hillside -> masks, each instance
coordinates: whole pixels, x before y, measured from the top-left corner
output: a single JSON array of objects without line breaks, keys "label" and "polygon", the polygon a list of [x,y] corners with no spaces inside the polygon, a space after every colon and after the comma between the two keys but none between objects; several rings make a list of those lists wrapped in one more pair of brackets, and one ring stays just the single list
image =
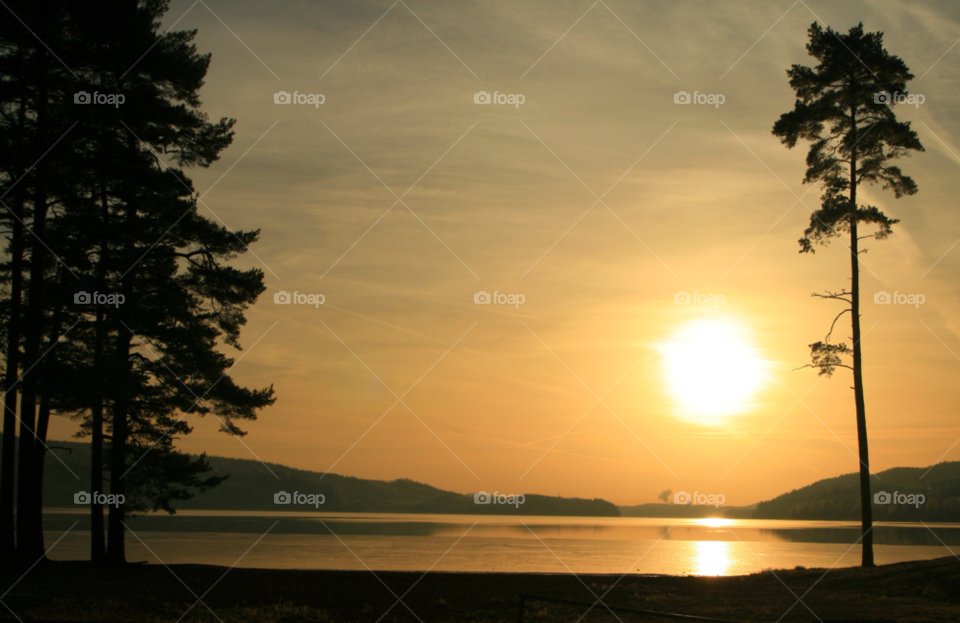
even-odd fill
[{"label": "hillside", "polygon": [[[960,462],[945,462],[930,468],[898,467],[877,473],[872,479],[872,491],[905,494],[922,494],[925,499],[919,507],[903,503],[873,504],[874,521],[960,522]],[[856,472],[826,479],[758,504],[752,518],[761,519],[852,520],[860,520],[859,476]]]},{"label": "hillside", "polygon": [[[325,501],[320,510],[338,512],[427,513],[450,514],[505,514],[571,516],[679,517],[685,518],[724,517],[740,519],[860,520],[858,473],[852,473],[818,481],[750,507],[719,507],[655,503],[618,507],[604,500],[559,497],[525,494],[525,502],[520,507],[474,503],[473,495],[446,491],[408,479],[381,481],[330,474],[320,479],[322,474],[275,464],[268,464],[279,480],[255,460],[208,457],[214,474],[230,476],[222,485],[175,506],[181,509],[212,510],[310,510],[313,506],[274,504],[273,495],[280,491],[325,495]],[[873,480],[873,493],[923,494],[925,500],[919,507],[905,504],[874,504],[874,520],[882,521],[960,522],[960,461],[937,464],[923,477],[928,468],[899,467],[880,472]],[[46,507],[73,507],[73,494],[85,489],[89,471],[89,444],[65,441],[51,441],[56,453],[82,480],[77,480],[52,456],[47,457],[44,502]]]},{"label": "hillside", "polygon": [[[614,504],[598,499],[567,498],[527,494],[523,503],[517,507],[498,504],[474,504],[474,495],[446,491],[407,479],[388,481],[372,480],[329,474],[321,479],[322,473],[297,469],[271,463],[267,464],[276,477],[257,460],[207,457],[213,469],[211,475],[229,475],[228,479],[219,486],[175,505],[179,509],[271,511],[303,511],[405,513],[547,515],[562,516],[619,516],[620,512]],[[74,507],[73,495],[80,490],[89,490],[90,444],[64,441],[50,441],[49,445],[72,471],[79,476],[79,481],[53,456],[47,456],[45,471],[44,502],[45,507]],[[282,491],[304,494],[321,494],[326,498],[320,507],[293,504],[281,505],[274,503],[274,495]]]}]

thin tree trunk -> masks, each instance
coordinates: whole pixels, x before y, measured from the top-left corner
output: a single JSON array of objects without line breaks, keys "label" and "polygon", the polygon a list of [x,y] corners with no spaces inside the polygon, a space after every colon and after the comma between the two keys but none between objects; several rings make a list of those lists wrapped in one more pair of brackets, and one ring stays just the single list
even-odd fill
[{"label": "thin tree trunk", "polygon": [[[42,527],[43,503],[43,480],[46,454],[48,449],[46,445],[51,409],[52,382],[51,371],[56,369],[58,354],[54,346],[59,343],[62,333],[63,305],[57,305],[51,320],[45,358],[37,365],[34,371],[38,379],[36,386],[39,399],[39,405],[35,435],[36,441],[34,448],[32,479],[35,489],[35,495],[31,496],[29,509],[20,506],[18,513],[27,511],[30,516],[38,519],[39,536],[33,537],[39,539],[39,548],[45,551]],[[58,292],[65,292],[65,271],[58,270],[57,278],[53,285]]]},{"label": "thin tree trunk", "polygon": [[[22,564],[31,564],[44,555],[42,528],[42,515],[37,515],[34,500],[39,494],[34,470],[37,387],[37,373],[24,374],[21,388],[17,502],[17,559]],[[48,158],[42,158],[36,166],[33,199],[33,220],[27,310],[24,326],[24,368],[28,369],[37,363],[42,355],[40,349],[43,330],[43,286],[46,263],[46,247],[39,241],[44,239],[47,210],[46,178],[48,169]],[[37,86],[36,121],[38,146],[48,145],[47,118],[47,85],[48,59],[45,49],[37,49],[38,58],[36,70]],[[47,35],[41,21],[38,35],[41,39]]]},{"label": "thin tree trunk", "polygon": [[[22,288],[23,233],[21,224],[14,218],[11,251],[11,268],[12,272],[8,323],[4,406],[2,456],[0,463],[0,559],[11,559],[15,553],[15,534],[14,509],[16,434],[19,360],[20,350],[20,311]],[[18,219],[23,217],[22,203],[16,201],[13,209]]]},{"label": "thin tree trunk", "polygon": [[14,517],[16,433],[19,365],[20,361],[20,330],[21,300],[23,288],[23,269],[24,237],[23,224],[25,199],[23,178],[25,171],[26,98],[23,83],[23,73],[21,65],[20,78],[20,95],[17,138],[18,164],[14,183],[19,184],[15,190],[12,210],[10,260],[11,276],[6,359],[2,454],[0,461],[0,558],[7,560],[15,557],[15,524]]},{"label": "thin tree trunk", "polygon": [[[130,264],[127,274],[122,279],[120,288],[126,302],[117,311],[118,320],[116,334],[115,363],[112,371],[116,375],[114,385],[116,392],[113,400],[111,454],[111,494],[126,495],[125,477],[127,469],[126,462],[131,383],[131,368],[130,353],[132,336],[129,329],[134,290],[133,285],[137,272],[133,266],[139,260],[136,239],[137,204],[134,190],[124,191],[125,209],[123,228],[124,245],[121,257]],[[110,562],[116,564],[125,563],[125,504],[116,504],[109,507],[107,542],[107,555]],[[137,143],[135,137],[129,137],[130,153],[137,154]]]},{"label": "thin tree trunk", "polygon": [[[855,146],[851,155],[851,175],[850,184],[851,218],[851,305],[853,352],[853,370],[860,467],[859,471],[862,532],[861,542],[862,552],[862,567],[874,567],[872,520],[872,506],[868,442],[862,372],[859,263],[857,213],[857,160]],[[857,126],[855,104],[852,113],[854,139],[856,142]]]},{"label": "thin tree trunk", "polygon": [[[104,384],[106,373],[104,364],[105,320],[102,306],[97,302],[94,342],[94,370],[95,396],[91,411],[91,490],[95,492],[103,492],[103,438]],[[101,151],[101,171],[99,187],[101,216],[100,221],[101,238],[97,269],[97,282],[98,291],[106,291],[106,284],[109,206],[104,171],[104,156]],[[102,505],[93,503],[91,507],[91,560],[97,562],[105,560],[107,555],[104,531],[105,525]]]},{"label": "thin tree trunk", "polygon": [[[17,509],[16,518],[18,542],[17,547],[17,558],[20,563],[32,564],[43,555],[41,517],[35,516],[33,500],[36,494],[35,463],[34,459],[36,452],[36,369],[24,376],[20,408],[20,429],[17,482]],[[39,358],[39,344],[36,338],[41,310],[35,310],[34,301],[40,297],[40,282],[42,278],[31,269],[30,292],[25,337],[25,366],[33,365]]]},{"label": "thin tree trunk", "polygon": [[[97,395],[91,409],[91,491],[103,493],[103,416],[104,404],[103,395],[98,386]],[[106,544],[104,532],[105,524],[102,504],[91,503],[91,560],[95,562],[103,561],[106,557]],[[98,311],[95,341],[95,359],[102,359],[103,342],[102,329],[103,320],[102,313]],[[101,381],[102,365],[96,362],[94,366],[96,378],[94,382],[99,385]]]},{"label": "thin tree trunk", "polygon": [[[130,378],[130,334],[126,330],[117,332],[116,349],[115,353],[117,378],[115,383],[116,393],[113,406],[113,422],[110,457],[111,463],[110,492],[115,495],[127,495],[124,478],[127,469],[126,462],[126,450],[128,431],[128,414],[129,402],[128,397]],[[125,504],[116,504],[109,507],[107,542],[107,560],[114,564],[125,563]]]},{"label": "thin tree trunk", "polygon": [[37,487],[37,494],[31,501],[35,508],[31,510],[31,515],[39,515],[40,519],[39,544],[41,549],[45,552],[44,538],[42,527],[42,510],[43,506],[42,493],[42,487],[46,453],[47,449],[45,445],[51,409],[50,396],[46,394],[41,394],[39,404],[37,429],[36,433],[38,441],[35,449],[34,460],[33,478]]}]

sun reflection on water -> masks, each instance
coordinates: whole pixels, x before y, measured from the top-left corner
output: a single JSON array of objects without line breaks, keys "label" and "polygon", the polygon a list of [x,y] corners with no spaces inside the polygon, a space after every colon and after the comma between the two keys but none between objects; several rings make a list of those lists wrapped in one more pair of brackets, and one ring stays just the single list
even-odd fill
[{"label": "sun reflection on water", "polygon": [[715,576],[725,575],[732,562],[731,555],[731,543],[726,541],[697,541],[695,545],[695,554],[696,575]]},{"label": "sun reflection on water", "polygon": [[704,526],[715,528],[733,525],[735,521],[731,519],[723,518],[700,518],[695,520],[695,523]]}]

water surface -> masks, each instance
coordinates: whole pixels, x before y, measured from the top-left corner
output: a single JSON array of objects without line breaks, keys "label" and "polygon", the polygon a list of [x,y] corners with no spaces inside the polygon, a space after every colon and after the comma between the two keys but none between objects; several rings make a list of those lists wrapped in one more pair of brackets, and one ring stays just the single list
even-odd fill
[{"label": "water surface", "polygon": [[[434,571],[734,575],[800,566],[822,568],[856,566],[860,559],[858,522],[698,519],[372,514],[292,512],[183,511],[174,516],[152,515],[132,519],[126,547],[129,560],[171,564],[196,563],[259,568]],[[897,524],[879,524],[873,529],[877,564],[936,558],[960,551],[960,524]],[[59,560],[88,558],[87,518],[72,509],[48,509],[45,520],[48,547],[62,537],[48,555]],[[76,528],[62,535],[77,520]]]}]

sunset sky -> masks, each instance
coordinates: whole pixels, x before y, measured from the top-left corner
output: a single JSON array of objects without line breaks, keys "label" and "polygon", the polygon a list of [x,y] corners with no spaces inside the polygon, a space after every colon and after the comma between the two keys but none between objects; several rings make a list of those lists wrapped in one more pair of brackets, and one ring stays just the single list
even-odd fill
[{"label": "sunset sky", "polygon": [[[811,292],[849,288],[849,253],[838,241],[812,255],[799,255],[797,242],[819,202],[820,189],[802,184],[806,144],[789,151],[771,133],[772,124],[795,103],[785,71],[792,63],[814,64],[806,52],[807,30],[816,19],[842,32],[861,21],[917,75],[907,87],[926,101],[894,110],[916,130],[926,150],[899,163],[921,190],[904,200],[867,186],[861,199],[902,221],[889,241],[868,241],[862,273],[866,405],[873,471],[960,459],[960,402],[959,246],[960,138],[960,21],[953,2],[625,2],[621,0],[426,3],[421,0],[275,3],[174,0],[164,26],[199,30],[196,44],[213,58],[202,96],[210,118],[237,117],[235,143],[211,169],[190,171],[205,207],[231,228],[261,229],[261,240],[236,265],[263,267],[268,290],[250,311],[233,377],[250,387],[274,384],[278,399],[239,441],[219,432],[216,419],[188,418],[195,432],[178,444],[182,449],[375,479],[408,478],[458,492],[492,491],[604,498],[621,505],[654,502],[662,489],[723,493],[728,505],[750,504],[857,467],[852,380],[844,369],[829,380],[806,368],[810,343],[822,339],[841,304],[811,299]],[[274,304],[280,291],[325,295],[323,306]],[[479,291],[524,295],[522,306],[474,304]],[[874,304],[874,293],[923,294],[923,305]],[[279,91],[324,95],[323,105],[273,103]],[[724,95],[721,106],[674,103],[680,92]],[[522,105],[473,103],[479,92],[523,95]],[[714,304],[675,304],[678,292],[712,296]],[[77,426],[57,417],[49,437],[64,440]],[[836,334],[849,342],[848,321]]]}]

